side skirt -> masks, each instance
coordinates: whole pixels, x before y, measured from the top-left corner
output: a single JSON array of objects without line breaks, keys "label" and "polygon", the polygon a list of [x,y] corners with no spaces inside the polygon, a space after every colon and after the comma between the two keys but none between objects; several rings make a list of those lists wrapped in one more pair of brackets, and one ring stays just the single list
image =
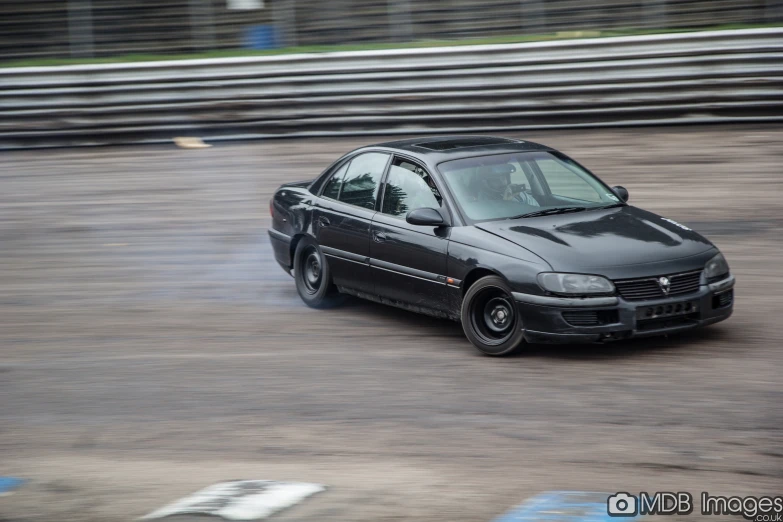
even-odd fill
[{"label": "side skirt", "polygon": [[417,306],[409,303],[393,300],[380,296],[360,291],[342,286],[338,286],[339,292],[343,293],[382,304],[433,317],[444,319],[448,319],[459,322],[460,318],[459,315],[450,314],[439,310]]}]

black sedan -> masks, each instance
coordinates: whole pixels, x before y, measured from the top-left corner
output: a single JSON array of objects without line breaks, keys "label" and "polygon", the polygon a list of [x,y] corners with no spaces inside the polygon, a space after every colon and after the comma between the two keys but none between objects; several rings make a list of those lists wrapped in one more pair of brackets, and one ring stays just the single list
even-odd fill
[{"label": "black sedan", "polygon": [[627,204],[628,192],[622,187],[610,187],[565,154],[536,143],[501,138],[460,136],[402,140],[362,148],[344,155],[314,180],[285,184],[276,191],[270,204],[273,223],[269,233],[277,262],[294,277],[299,295],[308,306],[319,308],[335,305],[347,294],[434,316],[460,321],[470,342],[485,355],[507,355],[527,343],[595,342],[671,333],[722,321],[732,315],[734,279],[723,256],[711,242],[682,224]]}]

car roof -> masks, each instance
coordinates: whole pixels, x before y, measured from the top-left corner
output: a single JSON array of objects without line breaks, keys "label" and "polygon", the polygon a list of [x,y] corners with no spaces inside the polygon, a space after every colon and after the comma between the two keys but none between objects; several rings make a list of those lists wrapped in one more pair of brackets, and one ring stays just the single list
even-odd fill
[{"label": "car roof", "polygon": [[410,153],[427,159],[434,163],[489,154],[495,154],[549,150],[554,150],[544,145],[528,141],[491,136],[456,135],[458,136],[428,136],[392,141],[378,144],[374,146]]}]

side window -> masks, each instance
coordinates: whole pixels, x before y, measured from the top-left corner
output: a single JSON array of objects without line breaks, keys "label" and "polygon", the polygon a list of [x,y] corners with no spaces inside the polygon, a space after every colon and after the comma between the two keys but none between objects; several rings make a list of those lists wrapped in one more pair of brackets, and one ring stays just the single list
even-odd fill
[{"label": "side window", "polygon": [[341,193],[338,198],[341,202],[369,209],[374,209],[382,176],[390,154],[380,153],[365,153],[354,158],[348,167],[344,180]]},{"label": "side window", "polygon": [[536,162],[550,188],[553,195],[578,200],[590,202],[603,202],[601,195],[595,187],[581,176],[561,162],[554,159],[538,159]]},{"label": "side window", "polygon": [[322,193],[322,196],[333,199],[338,200],[343,183],[345,173],[350,163],[349,161],[335,172],[327,183]]},{"label": "side window", "polygon": [[382,212],[393,216],[405,216],[409,211],[424,207],[433,208],[439,208],[442,202],[442,198],[430,175],[421,167],[404,159],[396,158],[391,165],[384,193]]}]

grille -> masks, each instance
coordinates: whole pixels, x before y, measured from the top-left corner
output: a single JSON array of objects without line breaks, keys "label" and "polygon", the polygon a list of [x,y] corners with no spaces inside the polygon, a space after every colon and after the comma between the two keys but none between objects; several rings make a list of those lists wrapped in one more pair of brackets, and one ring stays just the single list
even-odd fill
[{"label": "grille", "polygon": [[701,271],[691,272],[665,276],[670,279],[670,290],[668,295],[663,292],[658,282],[658,277],[652,278],[633,279],[617,281],[614,282],[615,286],[622,297],[628,300],[640,300],[655,299],[670,296],[689,294],[698,291],[700,285],[701,275]]},{"label": "grille", "polygon": [[573,326],[597,326],[619,322],[618,312],[615,310],[610,310],[606,311],[571,311],[563,312],[562,315],[567,322]]}]

